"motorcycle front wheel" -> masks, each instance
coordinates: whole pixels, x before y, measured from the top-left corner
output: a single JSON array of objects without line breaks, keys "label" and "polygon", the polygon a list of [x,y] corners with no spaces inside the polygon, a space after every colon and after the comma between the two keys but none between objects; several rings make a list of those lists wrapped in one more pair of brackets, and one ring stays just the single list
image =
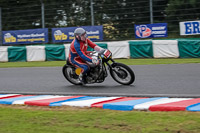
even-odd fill
[{"label": "motorcycle front wheel", "polygon": [[110,69],[110,73],[113,79],[117,82],[124,85],[128,85],[132,84],[135,80],[135,75],[131,68],[124,64],[120,63],[115,63],[112,65],[112,69]]},{"label": "motorcycle front wheel", "polygon": [[79,79],[79,77],[80,76],[76,75],[75,71],[75,67],[70,65],[64,65],[62,71],[65,78],[71,83],[75,85],[81,85],[81,83]]}]

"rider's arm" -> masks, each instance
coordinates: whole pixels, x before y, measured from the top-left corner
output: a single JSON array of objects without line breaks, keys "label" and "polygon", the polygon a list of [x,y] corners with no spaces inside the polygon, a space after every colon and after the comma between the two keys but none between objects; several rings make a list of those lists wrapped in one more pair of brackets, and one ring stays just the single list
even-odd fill
[{"label": "rider's arm", "polygon": [[89,54],[93,52],[91,51],[86,51],[87,52],[85,52],[87,56]]},{"label": "rider's arm", "polygon": [[74,42],[74,47],[78,54],[83,60],[87,61],[92,62],[92,58],[88,56],[84,53],[85,52],[81,50],[81,47],[84,47],[81,45],[85,45],[81,43],[80,43],[77,41]]},{"label": "rider's arm", "polygon": [[104,50],[104,49],[100,47],[91,41],[92,40],[87,39],[88,45],[96,51],[99,52],[103,50]]},{"label": "rider's arm", "polygon": [[97,45],[87,38],[87,41],[86,41],[89,46],[94,49],[96,45],[97,46],[99,45]]}]

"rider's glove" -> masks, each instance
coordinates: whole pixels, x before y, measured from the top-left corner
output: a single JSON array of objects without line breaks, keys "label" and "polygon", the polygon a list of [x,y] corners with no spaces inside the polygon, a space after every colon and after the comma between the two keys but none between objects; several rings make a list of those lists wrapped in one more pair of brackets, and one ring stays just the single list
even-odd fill
[{"label": "rider's glove", "polygon": [[102,51],[106,50],[98,46],[95,46],[94,49],[96,52],[101,53],[101,51]]},{"label": "rider's glove", "polygon": [[96,65],[100,64],[99,63],[99,62],[98,58],[94,57],[92,59],[92,63]]},{"label": "rider's glove", "polygon": [[107,50],[102,48],[99,52],[101,54],[102,54]]}]

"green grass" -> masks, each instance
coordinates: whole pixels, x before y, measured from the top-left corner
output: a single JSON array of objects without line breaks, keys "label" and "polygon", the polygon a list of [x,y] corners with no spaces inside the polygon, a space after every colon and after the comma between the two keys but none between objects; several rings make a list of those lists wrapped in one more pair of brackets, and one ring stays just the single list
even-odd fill
[{"label": "green grass", "polygon": [[[117,59],[114,61],[119,62],[129,65],[144,65],[161,64],[177,64],[194,63],[200,63],[200,58],[186,58],[182,59],[178,58],[170,58],[166,59]],[[62,66],[67,62],[65,61],[48,61],[44,62],[0,62],[0,68],[11,67],[49,67]]]},{"label": "green grass", "polygon": [[49,67],[62,66],[67,62],[65,61],[46,61],[44,62],[1,62],[0,64],[0,68],[15,67]]},{"label": "green grass", "polygon": [[14,105],[10,106],[0,105],[0,132],[3,133],[127,133],[125,132],[132,133],[199,133],[200,131],[199,123],[200,123],[200,112],[153,112],[133,111],[129,111],[125,112],[100,109],[91,108],[87,108],[61,107],[38,107],[24,106]]},{"label": "green grass", "polygon": [[[200,112],[155,112],[131,111],[126,112],[89,108],[60,107],[34,107],[30,106],[8,105],[0,105],[0,133],[66,133],[130,133],[200,133],[200,127],[199,125],[200,121]],[[173,64],[196,63],[200,63],[200,59],[196,58],[192,58],[190,59],[118,59],[115,61],[130,65],[138,65],[161,64]],[[51,61],[46,62],[14,62],[0,63],[0,67],[42,67],[63,66],[65,63],[65,61]]]},{"label": "green grass", "polygon": [[119,62],[129,65],[146,65],[161,64],[180,64],[195,63],[200,63],[200,58],[181,58],[183,59],[179,58],[171,58],[161,59],[157,59],[153,58],[155,59],[118,59],[115,61]]}]

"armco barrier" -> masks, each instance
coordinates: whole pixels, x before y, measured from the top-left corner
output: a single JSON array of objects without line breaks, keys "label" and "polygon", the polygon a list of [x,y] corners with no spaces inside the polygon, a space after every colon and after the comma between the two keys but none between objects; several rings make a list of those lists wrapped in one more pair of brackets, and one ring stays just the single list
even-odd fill
[{"label": "armco barrier", "polygon": [[27,61],[46,61],[45,46],[26,46],[27,52]]},{"label": "armco barrier", "polygon": [[130,48],[130,52],[131,58],[153,58],[153,54],[152,41],[148,40],[150,41],[129,41]]},{"label": "armco barrier", "polygon": [[65,60],[66,59],[65,54],[65,49],[64,45],[47,45],[45,46],[46,60],[48,61],[50,61],[59,60],[57,61],[61,60]]},{"label": "armco barrier", "polygon": [[31,95],[9,94],[0,94],[0,104],[5,104],[12,105],[14,104],[38,106],[66,106],[87,107],[95,107],[105,109],[115,110],[126,111],[138,110],[153,111],[200,111],[200,98],[179,98],[157,97],[150,98],[144,97],[103,97],[81,96],[70,96],[48,95]]},{"label": "armco barrier", "polygon": [[[111,42],[97,43],[100,47],[108,49],[113,53],[113,58],[200,58],[200,40],[194,39],[195,40],[189,39],[176,39],[172,40],[143,40],[121,41]],[[66,44],[62,45],[56,45],[26,46],[27,47],[13,46],[8,47],[6,46],[1,46],[0,49],[0,62],[4,62],[27,61],[47,61],[64,60],[68,57],[70,44]],[[92,50],[89,46],[88,49],[90,51]]]},{"label": "armco barrier", "polygon": [[108,43],[108,48],[112,53],[112,57],[115,58],[129,58],[130,56],[130,51],[128,41],[119,41],[115,42],[108,42],[107,45]]},{"label": "armco barrier", "polygon": [[152,40],[153,48],[153,54],[154,58],[178,58],[179,56],[178,44],[178,40]]},{"label": "armco barrier", "polygon": [[181,59],[182,58],[199,58],[200,56],[200,40],[179,40],[178,43],[179,51]]},{"label": "armco barrier", "polygon": [[0,62],[8,62],[8,49],[7,51],[8,47],[6,46],[2,47],[0,47]]},{"label": "armco barrier", "polygon": [[16,47],[12,46],[14,47],[8,47],[8,58],[9,62],[25,62],[27,58],[26,53],[26,47],[22,46],[23,47],[18,46],[20,47]]}]

